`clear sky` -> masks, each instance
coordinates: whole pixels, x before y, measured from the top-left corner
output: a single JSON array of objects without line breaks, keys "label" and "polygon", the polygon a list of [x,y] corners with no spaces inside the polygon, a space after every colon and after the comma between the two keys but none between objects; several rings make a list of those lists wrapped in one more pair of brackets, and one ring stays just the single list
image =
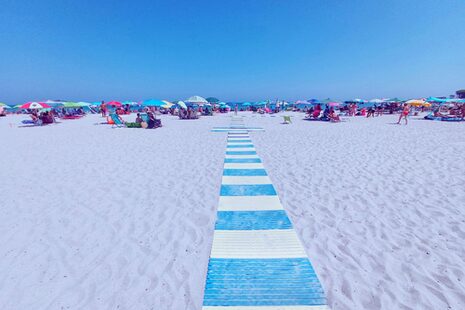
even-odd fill
[{"label": "clear sky", "polygon": [[465,86],[465,0],[346,1],[342,0],[299,1],[285,0],[162,1],[82,0],[2,0],[0,8],[0,102],[17,103],[33,100],[60,99],[91,101],[103,100],[182,99],[192,95],[213,96],[225,101],[249,101],[280,98],[289,100],[331,97],[337,99],[388,97],[415,97],[448,95]]}]

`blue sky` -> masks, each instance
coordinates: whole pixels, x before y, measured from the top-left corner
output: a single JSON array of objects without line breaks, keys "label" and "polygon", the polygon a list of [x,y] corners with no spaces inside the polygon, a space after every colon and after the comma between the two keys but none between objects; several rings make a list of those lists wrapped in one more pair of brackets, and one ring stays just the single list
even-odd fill
[{"label": "blue sky", "polygon": [[23,1],[3,0],[0,12],[0,102],[19,103],[31,100],[60,99],[91,101],[103,100],[182,99],[192,95],[214,96],[226,101],[249,101],[280,98],[292,100],[329,97],[338,99],[388,97],[415,97],[448,95],[465,86],[465,0],[423,1],[418,0],[390,1],[311,1],[234,0],[228,1],[75,1],[61,0]]}]

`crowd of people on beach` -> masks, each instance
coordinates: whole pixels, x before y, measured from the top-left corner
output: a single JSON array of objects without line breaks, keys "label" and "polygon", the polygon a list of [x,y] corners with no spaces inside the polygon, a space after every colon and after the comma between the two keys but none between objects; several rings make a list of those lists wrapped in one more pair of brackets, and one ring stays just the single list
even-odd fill
[{"label": "crowd of people on beach", "polygon": [[[411,114],[415,116],[422,112],[428,113],[424,118],[428,120],[455,121],[465,121],[465,99],[444,99],[432,98],[438,102],[428,102],[424,99],[420,100],[378,102],[374,104],[366,104],[369,102],[358,102],[350,101],[342,103],[325,100],[327,102],[306,102],[302,105],[289,103],[283,101],[251,103],[235,103],[231,104],[219,103],[186,104],[181,101],[177,104],[170,104],[166,106],[145,106],[141,104],[123,104],[114,101],[106,103],[102,101],[99,105],[67,105],[55,106],[41,109],[37,108],[19,109],[17,113],[28,114],[31,120],[24,120],[23,124],[42,125],[57,123],[57,119],[78,119],[90,113],[99,113],[106,120],[105,124],[138,128],[157,128],[162,126],[161,121],[156,114],[167,114],[175,116],[182,120],[197,119],[201,116],[210,116],[216,113],[223,113],[245,111],[261,114],[272,114],[286,111],[305,112],[304,120],[332,122],[341,122],[343,116],[353,117],[358,116],[369,118],[381,116],[385,114],[399,114],[397,124],[408,124],[408,118]],[[133,122],[124,120],[133,113],[137,113]],[[7,111],[1,105],[0,116],[7,115]]]}]

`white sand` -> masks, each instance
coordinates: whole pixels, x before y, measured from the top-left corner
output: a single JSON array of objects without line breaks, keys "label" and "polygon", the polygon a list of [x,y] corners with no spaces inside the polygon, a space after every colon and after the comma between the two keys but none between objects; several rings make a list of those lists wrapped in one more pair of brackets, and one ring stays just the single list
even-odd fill
[{"label": "white sand", "polygon": [[[0,188],[2,192],[0,226],[0,309],[200,309],[222,174],[226,134],[208,132],[212,127],[229,125],[229,117],[222,115],[183,122],[172,117],[163,117],[164,127],[156,130],[114,129],[106,125],[94,125],[100,118],[92,114],[83,119],[37,128],[17,128],[18,121],[26,117],[9,116],[0,120],[2,147],[0,151]],[[408,126],[393,125],[395,115],[372,119],[357,118],[338,124],[320,123],[301,121],[302,114],[295,114],[292,125],[281,125],[282,118],[245,114],[245,125],[265,127],[266,131],[251,134],[255,146],[291,218],[327,293],[332,309],[465,309],[465,167],[462,160],[465,149],[465,124],[412,120]]]}]

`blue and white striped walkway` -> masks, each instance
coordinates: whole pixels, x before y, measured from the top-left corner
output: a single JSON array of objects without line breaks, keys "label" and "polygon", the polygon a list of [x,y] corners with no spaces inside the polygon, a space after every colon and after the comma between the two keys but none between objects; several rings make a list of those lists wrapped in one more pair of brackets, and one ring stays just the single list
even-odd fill
[{"label": "blue and white striped walkway", "polygon": [[[248,134],[251,127],[245,127],[241,118],[233,117],[231,127],[216,128],[211,131],[228,131],[228,137],[217,217],[205,288],[203,310],[327,310],[325,294],[287,215]],[[262,129],[254,127],[257,131]]]}]

